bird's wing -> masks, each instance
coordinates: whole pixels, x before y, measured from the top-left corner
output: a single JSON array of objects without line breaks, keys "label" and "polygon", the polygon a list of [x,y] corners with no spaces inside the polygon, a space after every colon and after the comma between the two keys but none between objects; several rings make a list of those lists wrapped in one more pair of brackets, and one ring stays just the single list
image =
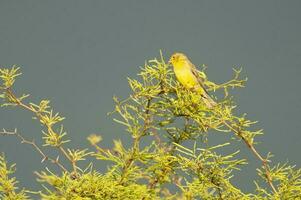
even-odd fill
[{"label": "bird's wing", "polygon": [[189,61],[190,68],[192,73],[197,79],[198,82],[202,88],[206,91],[207,94],[207,91],[205,90],[204,83],[204,79],[201,77],[200,76],[194,64],[193,64]]},{"label": "bird's wing", "polygon": [[218,104],[212,99],[207,91],[204,86],[204,80],[199,74],[195,66],[190,62],[189,61],[190,68],[192,73],[196,78],[198,82],[200,87],[202,87],[202,88],[205,93],[206,94],[202,94],[202,96],[204,99],[205,104],[210,108],[211,108]]}]

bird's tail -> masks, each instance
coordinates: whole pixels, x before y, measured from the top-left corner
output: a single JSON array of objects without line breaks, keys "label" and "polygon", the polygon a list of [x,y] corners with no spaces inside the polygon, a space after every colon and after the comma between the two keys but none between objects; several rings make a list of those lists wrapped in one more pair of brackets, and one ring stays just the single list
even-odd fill
[{"label": "bird's tail", "polygon": [[217,105],[217,103],[211,98],[207,92],[204,92],[202,95],[202,99],[206,106],[210,109]]}]

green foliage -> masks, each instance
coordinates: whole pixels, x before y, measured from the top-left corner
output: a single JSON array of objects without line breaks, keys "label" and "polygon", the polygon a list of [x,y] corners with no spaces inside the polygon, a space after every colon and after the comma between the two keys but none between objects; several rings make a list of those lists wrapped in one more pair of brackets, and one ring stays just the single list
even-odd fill
[{"label": "green foliage", "polygon": [[24,189],[18,192],[15,190],[18,190],[18,187],[16,186],[18,182],[14,177],[10,177],[15,171],[15,164],[8,166],[5,160],[5,159],[4,155],[0,155],[0,198],[4,200],[24,200],[29,199],[27,195],[26,196],[26,192]]},{"label": "green foliage", "polygon": [[[53,111],[48,100],[42,100],[38,103],[33,103],[27,100],[28,95],[17,96],[13,90],[16,77],[20,75],[19,68],[0,69],[0,77],[2,81],[0,88],[0,96],[3,100],[1,105],[19,107],[30,111],[43,127],[43,133],[42,137],[44,144],[41,148],[33,141],[27,139],[15,130],[11,132],[3,130],[1,135],[13,135],[20,139],[22,143],[30,144],[41,156],[41,160],[46,166],[44,171],[36,173],[38,181],[45,187],[42,191],[34,192],[42,199],[48,200],[61,199],[164,199],[210,199],[301,199],[301,170],[287,164],[272,165],[270,160],[272,156],[270,153],[264,156],[256,148],[258,136],[263,134],[263,130],[254,128],[255,121],[248,119],[246,114],[236,115],[236,105],[230,93],[230,89],[243,88],[247,79],[240,77],[241,70],[234,69],[234,75],[232,79],[223,83],[219,84],[207,79],[204,67],[198,73],[205,79],[204,85],[218,104],[213,108],[208,108],[197,94],[184,88],[176,81],[171,67],[166,63],[161,55],[160,59],[149,60],[141,70],[138,79],[127,78],[132,92],[127,99],[123,100],[113,97],[116,104],[114,111],[109,114],[114,115],[114,120],[125,127],[125,132],[132,141],[128,148],[118,139],[114,140],[112,149],[106,149],[101,146],[102,139],[100,135],[92,134],[87,139],[96,152],[86,149],[71,149],[66,145],[72,145],[62,125],[63,117]],[[245,193],[231,182],[235,179],[234,172],[241,169],[242,165],[247,165],[247,157],[235,149],[230,153],[220,153],[225,149],[231,147],[233,142],[243,142],[245,146],[262,164],[257,167],[258,179],[255,183],[257,189],[251,193]],[[95,169],[92,164],[85,161],[88,156],[104,161],[109,161],[108,170],[102,174]],[[216,134],[221,132],[229,135],[231,139],[224,143],[214,145],[208,144],[209,134]],[[45,145],[57,150],[57,157],[52,158],[44,152]],[[16,181],[12,178],[10,189],[14,191]],[[21,191],[19,199],[26,199],[25,190]],[[0,192],[3,196],[8,194],[2,185]],[[85,169],[79,167],[78,162],[85,162]],[[61,173],[55,173],[51,170],[54,166]],[[68,163],[60,161],[59,157],[63,157]],[[7,170],[6,165],[1,164],[2,168]],[[1,177],[6,177],[8,173],[4,173]],[[4,158],[0,163],[5,163]]]},{"label": "green foliage", "polygon": [[[70,175],[65,173],[64,175],[58,176],[51,172],[44,172],[37,174],[40,182],[49,184],[53,187],[52,189],[47,189],[45,193],[41,193],[42,199],[47,200],[63,200],[67,199],[78,200],[103,199],[108,199],[112,200],[116,199],[154,199],[155,195],[148,191],[147,187],[143,185],[132,183],[125,185],[121,185],[109,177],[104,176],[94,171],[90,171],[83,174],[79,177],[75,179],[70,177]],[[57,192],[53,192],[54,189]]]}]

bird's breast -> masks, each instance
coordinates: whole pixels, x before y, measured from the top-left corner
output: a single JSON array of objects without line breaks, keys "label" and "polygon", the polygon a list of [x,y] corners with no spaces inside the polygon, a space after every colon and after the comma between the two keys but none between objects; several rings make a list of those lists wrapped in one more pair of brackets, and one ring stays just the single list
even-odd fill
[{"label": "bird's breast", "polygon": [[198,83],[197,79],[194,75],[189,68],[174,68],[174,70],[176,77],[181,84],[186,88],[189,89],[193,88],[198,85]]}]

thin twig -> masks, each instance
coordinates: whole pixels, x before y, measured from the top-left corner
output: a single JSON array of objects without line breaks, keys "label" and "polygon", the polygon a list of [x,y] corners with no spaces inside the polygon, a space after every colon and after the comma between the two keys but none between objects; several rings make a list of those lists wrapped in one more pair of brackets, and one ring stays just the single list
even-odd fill
[{"label": "thin twig", "polygon": [[266,177],[268,183],[272,189],[274,193],[277,193],[277,191],[273,183],[270,173],[269,169],[268,160],[263,158],[258,152],[252,143],[251,143],[242,135],[240,131],[236,129],[226,122],[224,120],[224,124],[230,129],[238,136],[240,137],[252,152],[262,163],[263,168],[265,169],[265,173]]},{"label": "thin twig", "polygon": [[72,172],[76,177],[77,175],[77,170],[76,161],[72,159],[65,149],[61,146],[58,147],[59,149],[66,158],[71,162],[73,170]]},{"label": "thin twig", "polygon": [[[35,114],[37,117],[41,119],[41,114],[32,107],[26,104],[25,104],[21,101],[16,96],[11,89],[12,88],[7,88],[6,91],[11,98],[13,99],[13,103],[14,103],[19,106],[25,109],[26,110],[28,110]],[[76,171],[77,167],[75,162],[73,161],[72,160],[69,155],[62,147],[63,146],[58,146],[59,149],[68,160],[69,160],[73,167],[73,170],[76,174]],[[49,126],[45,125],[47,129],[51,132],[54,132],[51,126]]]},{"label": "thin twig", "polygon": [[43,163],[45,161],[49,161],[54,164],[55,164],[65,172],[69,172],[68,171],[59,161],[59,157],[58,157],[55,159],[52,158],[46,155],[42,150],[35,142],[34,140],[31,141],[26,139],[19,133],[18,133],[16,129],[13,131],[6,131],[4,128],[1,132],[0,130],[0,135],[5,135],[14,136],[18,137],[21,141],[21,143],[28,144],[32,146],[33,146],[34,149],[40,154],[42,158],[41,163]]},{"label": "thin twig", "polygon": [[148,98],[146,104],[146,108],[144,114],[144,122],[141,133],[140,135],[135,137],[134,139],[133,146],[133,151],[132,151],[130,156],[129,157],[126,161],[125,164],[122,169],[121,175],[120,184],[124,184],[123,183],[125,176],[126,173],[135,160],[135,156],[139,151],[139,143],[141,138],[145,135],[147,130],[148,130],[150,122],[150,117],[149,115],[150,111],[150,107],[152,98]]}]

